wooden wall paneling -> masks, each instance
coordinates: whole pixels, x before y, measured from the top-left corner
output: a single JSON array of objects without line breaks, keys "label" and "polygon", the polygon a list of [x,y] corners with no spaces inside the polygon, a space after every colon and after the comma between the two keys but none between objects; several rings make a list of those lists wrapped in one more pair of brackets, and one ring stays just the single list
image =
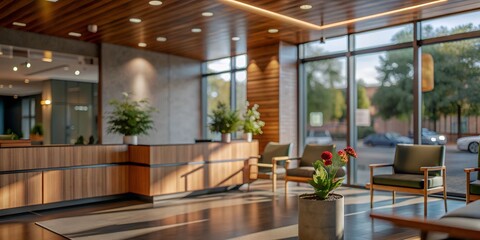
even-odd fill
[{"label": "wooden wall paneling", "polygon": [[15,174],[6,174],[0,175],[0,209],[4,209],[34,205],[42,203],[42,173],[19,173]]},{"label": "wooden wall paneling", "polygon": [[149,167],[137,166],[128,166],[128,186],[129,192],[130,192],[147,196],[152,196],[151,191],[154,191],[154,187],[151,183],[151,176],[150,169]]},{"label": "wooden wall paneling", "polygon": [[248,49],[249,63],[247,69],[247,100],[252,104],[260,104],[259,112],[261,113],[261,118],[265,123],[262,135],[256,135],[254,138],[259,140],[260,152],[262,152],[266,144],[271,141],[275,142],[279,141],[279,89],[279,64],[278,60],[279,52],[279,46],[278,43],[263,47]]}]

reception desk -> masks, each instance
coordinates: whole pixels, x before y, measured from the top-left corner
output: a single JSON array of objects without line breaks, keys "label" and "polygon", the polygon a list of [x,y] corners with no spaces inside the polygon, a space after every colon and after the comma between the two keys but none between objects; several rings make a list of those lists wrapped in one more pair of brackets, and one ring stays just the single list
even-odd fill
[{"label": "reception desk", "polygon": [[186,192],[200,191],[215,188],[239,185],[247,182],[246,173],[249,157],[258,155],[258,142],[238,142],[228,143],[205,143],[149,146],[145,145],[132,146],[122,145],[88,145],[40,146],[0,148],[0,215],[36,210],[125,197],[129,197],[133,194],[151,199],[157,196]]}]

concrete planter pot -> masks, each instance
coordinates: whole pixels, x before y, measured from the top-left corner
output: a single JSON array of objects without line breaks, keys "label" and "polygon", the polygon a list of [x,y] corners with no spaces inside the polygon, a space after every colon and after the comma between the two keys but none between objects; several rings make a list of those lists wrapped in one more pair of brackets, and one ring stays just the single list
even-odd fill
[{"label": "concrete planter pot", "polygon": [[125,144],[134,145],[138,145],[138,136],[134,135],[132,136],[124,136],[123,139],[123,143]]},{"label": "concrete planter pot", "polygon": [[304,194],[299,196],[299,210],[298,229],[299,239],[304,240],[316,239],[335,240],[344,239],[344,196],[337,194],[331,194],[328,200],[318,200],[315,198],[315,194]]},{"label": "concrete planter pot", "polygon": [[232,142],[231,141],[231,133],[224,133],[226,134],[221,134],[221,142],[228,143]]}]

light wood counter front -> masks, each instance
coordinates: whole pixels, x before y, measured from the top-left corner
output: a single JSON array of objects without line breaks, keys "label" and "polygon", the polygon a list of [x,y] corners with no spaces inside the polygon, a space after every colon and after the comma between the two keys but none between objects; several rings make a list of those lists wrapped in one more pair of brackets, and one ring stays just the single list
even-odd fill
[{"label": "light wood counter front", "polygon": [[179,145],[170,145],[148,146],[143,145],[133,146],[129,146],[129,156],[131,164],[129,173],[130,181],[129,186],[130,192],[147,196],[156,196],[160,195],[201,190],[220,187],[239,185],[247,182],[247,168],[250,157],[258,155],[258,142],[234,141],[230,143],[220,143],[216,142]]}]

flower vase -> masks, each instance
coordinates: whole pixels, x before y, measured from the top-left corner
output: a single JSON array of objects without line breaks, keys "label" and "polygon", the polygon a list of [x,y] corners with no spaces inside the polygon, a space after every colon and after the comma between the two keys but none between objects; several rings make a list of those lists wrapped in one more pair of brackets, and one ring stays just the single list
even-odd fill
[{"label": "flower vase", "polygon": [[123,139],[123,143],[126,144],[133,145],[137,145],[138,143],[138,136],[134,135],[130,136],[124,136]]},{"label": "flower vase", "polygon": [[299,238],[304,240],[313,239],[331,239],[340,240],[344,239],[344,197],[341,195],[332,193],[326,200],[318,200],[315,194],[304,194],[299,196],[299,201],[298,206],[299,210],[298,229]]},{"label": "flower vase", "polygon": [[252,142],[253,138],[253,133],[249,132],[245,133],[244,134],[244,139],[248,142]]},{"label": "flower vase", "polygon": [[222,133],[221,136],[221,142],[228,143],[232,142],[231,141],[231,133]]}]

